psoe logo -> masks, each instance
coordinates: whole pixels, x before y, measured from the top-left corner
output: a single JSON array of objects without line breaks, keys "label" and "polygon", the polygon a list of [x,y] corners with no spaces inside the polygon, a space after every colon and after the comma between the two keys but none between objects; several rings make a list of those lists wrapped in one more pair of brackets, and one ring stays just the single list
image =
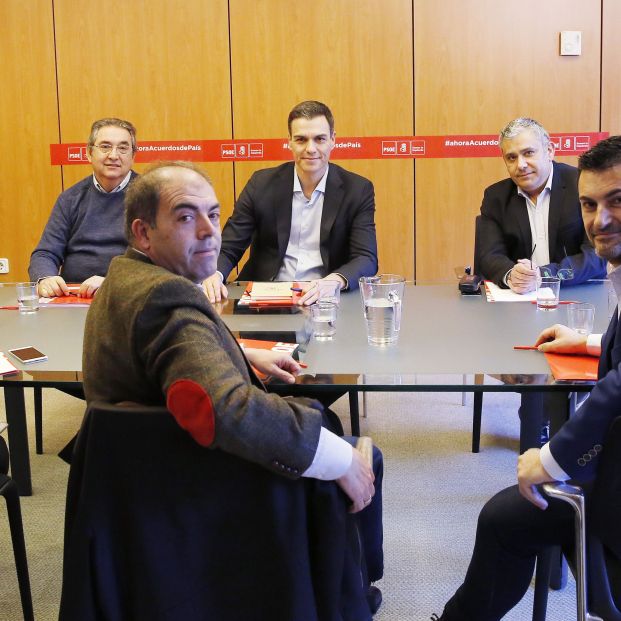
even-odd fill
[{"label": "psoe logo", "polygon": [[85,146],[81,147],[68,147],[67,152],[68,160],[73,161],[82,161],[86,162],[88,161],[86,153],[86,147]]},{"label": "psoe logo", "polygon": [[382,141],[382,155],[397,155],[397,145],[396,141]]},{"label": "psoe logo", "polygon": [[235,158],[235,145],[233,144],[222,144],[221,147],[221,156],[223,159],[226,158]]}]

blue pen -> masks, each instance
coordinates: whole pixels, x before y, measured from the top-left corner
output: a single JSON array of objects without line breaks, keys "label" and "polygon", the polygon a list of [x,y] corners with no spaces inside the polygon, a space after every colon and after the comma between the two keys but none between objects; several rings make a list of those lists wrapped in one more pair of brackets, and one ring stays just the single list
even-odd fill
[{"label": "blue pen", "polygon": [[303,290],[302,288],[292,287],[291,286],[290,290],[296,292],[302,292]]}]

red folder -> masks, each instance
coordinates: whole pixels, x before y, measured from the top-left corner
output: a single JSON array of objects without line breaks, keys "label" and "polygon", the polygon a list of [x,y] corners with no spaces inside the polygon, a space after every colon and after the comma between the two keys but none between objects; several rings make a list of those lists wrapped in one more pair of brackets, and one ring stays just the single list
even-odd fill
[{"label": "red folder", "polygon": [[553,376],[555,380],[574,381],[596,381],[598,378],[598,357],[586,355],[576,355],[552,353],[544,353],[549,365]]},{"label": "red folder", "polygon": [[[265,341],[252,339],[238,338],[236,339],[242,348],[249,347],[247,348],[263,349],[288,353],[292,355],[298,347],[298,343],[290,343],[271,341]],[[252,367],[256,374],[263,382],[269,377],[268,376]]]}]

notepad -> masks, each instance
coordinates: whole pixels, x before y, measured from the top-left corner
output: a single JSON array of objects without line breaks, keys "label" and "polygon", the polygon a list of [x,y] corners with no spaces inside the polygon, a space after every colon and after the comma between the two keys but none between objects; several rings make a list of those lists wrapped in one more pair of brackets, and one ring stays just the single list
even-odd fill
[{"label": "notepad", "polygon": [[259,307],[290,307],[295,305],[300,296],[300,292],[292,291],[292,287],[299,288],[300,282],[284,281],[282,282],[249,282],[238,304],[242,306]]},{"label": "notepad", "polygon": [[291,298],[293,294],[292,288],[295,284],[290,281],[284,282],[253,282],[250,290],[250,294],[253,299],[290,298]]},{"label": "notepad", "polygon": [[485,281],[485,289],[486,297],[488,302],[527,302],[536,301],[537,297],[536,291],[529,292],[524,294],[520,294],[516,293],[510,289],[503,289],[490,281]]}]

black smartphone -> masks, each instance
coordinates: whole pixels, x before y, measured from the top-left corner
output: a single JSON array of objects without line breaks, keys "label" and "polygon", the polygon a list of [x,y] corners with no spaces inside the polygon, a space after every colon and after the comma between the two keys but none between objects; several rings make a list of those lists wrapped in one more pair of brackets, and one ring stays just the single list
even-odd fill
[{"label": "black smartphone", "polygon": [[9,349],[7,352],[24,364],[38,362],[47,360],[49,358],[47,356],[32,346],[13,349]]}]

